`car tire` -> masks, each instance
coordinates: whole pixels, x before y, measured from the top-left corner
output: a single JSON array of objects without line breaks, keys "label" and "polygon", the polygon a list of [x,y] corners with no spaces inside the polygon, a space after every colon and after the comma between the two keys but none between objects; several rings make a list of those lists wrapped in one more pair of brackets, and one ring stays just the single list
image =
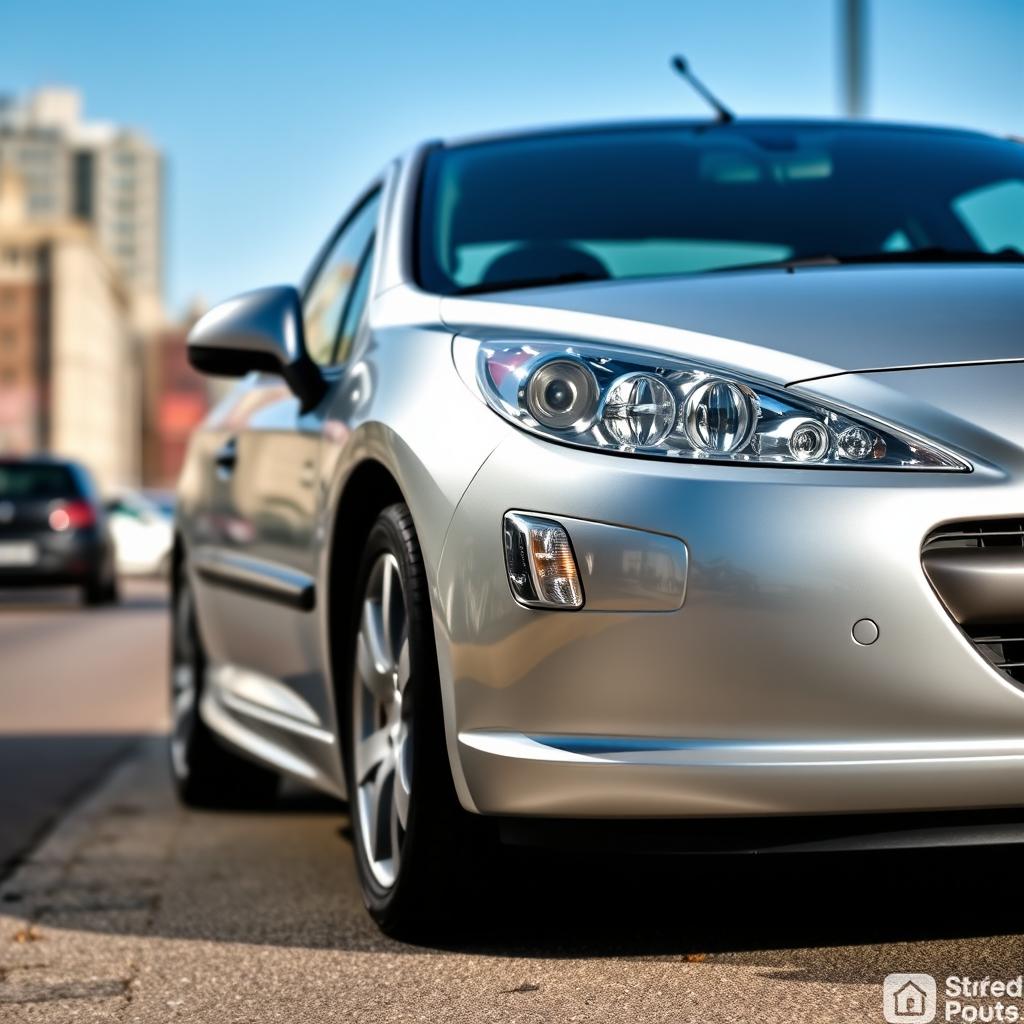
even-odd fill
[{"label": "car tire", "polygon": [[348,687],[340,698],[353,847],[365,906],[386,933],[405,938],[435,934],[442,926],[458,920],[458,912],[481,879],[482,848],[491,842],[488,822],[463,810],[456,795],[447,753],[431,611],[421,552],[409,510],[404,504],[396,504],[382,510],[368,536],[357,577],[349,630]]},{"label": "car tire", "polygon": [[273,802],[281,781],[278,774],[228,749],[204,722],[199,710],[207,661],[198,626],[194,602],[184,566],[178,566],[172,591],[172,628],[170,678],[172,727],[169,742],[171,772],[179,799],[188,807],[218,809],[252,809],[264,807]]},{"label": "car tire", "polygon": [[84,584],[82,590],[82,601],[88,606],[99,606],[119,603],[120,595],[117,575],[111,572],[107,574],[97,573]]}]

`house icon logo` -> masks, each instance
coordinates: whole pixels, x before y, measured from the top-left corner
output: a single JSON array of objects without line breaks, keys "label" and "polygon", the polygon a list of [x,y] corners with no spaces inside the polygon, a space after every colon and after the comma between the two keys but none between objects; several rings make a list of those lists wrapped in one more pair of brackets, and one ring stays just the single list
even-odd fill
[{"label": "house icon logo", "polygon": [[935,978],[926,974],[890,974],[885,979],[883,987],[883,1000],[884,1020],[890,1024],[930,1024],[935,1019],[937,1003]]}]

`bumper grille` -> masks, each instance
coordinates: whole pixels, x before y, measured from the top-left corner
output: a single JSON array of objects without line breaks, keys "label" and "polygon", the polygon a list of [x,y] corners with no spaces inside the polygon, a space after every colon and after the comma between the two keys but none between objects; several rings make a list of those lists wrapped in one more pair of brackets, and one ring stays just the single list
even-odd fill
[{"label": "bumper grille", "polygon": [[1006,519],[979,520],[945,524],[932,532],[923,544],[922,563],[930,582],[951,615],[989,663],[1019,683],[1024,684],[1024,517]]},{"label": "bumper grille", "polygon": [[925,541],[924,552],[939,550],[970,548],[974,549],[999,547],[1024,548],[1024,518],[1016,519],[984,520],[947,524],[933,531]]},{"label": "bumper grille", "polygon": [[1024,683],[1024,624],[1017,628],[1011,628],[1006,626],[992,627],[968,627],[966,631],[978,649],[994,667],[1005,672],[1019,683]]}]

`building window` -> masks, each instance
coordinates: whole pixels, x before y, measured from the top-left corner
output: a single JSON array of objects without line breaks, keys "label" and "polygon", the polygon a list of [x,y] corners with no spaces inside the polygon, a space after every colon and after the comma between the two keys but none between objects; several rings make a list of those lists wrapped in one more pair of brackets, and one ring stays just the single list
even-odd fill
[{"label": "building window", "polygon": [[85,220],[92,220],[94,211],[93,197],[94,191],[94,161],[92,152],[77,152],[74,157],[73,179],[74,187],[73,207],[75,216]]}]

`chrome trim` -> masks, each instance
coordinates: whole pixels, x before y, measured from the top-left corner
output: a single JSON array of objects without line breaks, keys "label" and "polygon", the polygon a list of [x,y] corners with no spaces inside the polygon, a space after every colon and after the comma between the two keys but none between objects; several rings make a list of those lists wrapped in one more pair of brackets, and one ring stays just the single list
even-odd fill
[{"label": "chrome trim", "polygon": [[315,582],[313,577],[265,560],[201,547],[192,556],[193,565],[201,578],[210,583],[305,611],[312,611],[315,606]]},{"label": "chrome trim", "polygon": [[484,753],[513,759],[572,764],[709,768],[779,768],[937,763],[1002,760],[1007,761],[1024,760],[1024,739],[995,740],[870,742],[856,743],[768,743],[719,740],[599,736],[535,735],[500,730],[472,730],[459,733],[460,744]]}]

